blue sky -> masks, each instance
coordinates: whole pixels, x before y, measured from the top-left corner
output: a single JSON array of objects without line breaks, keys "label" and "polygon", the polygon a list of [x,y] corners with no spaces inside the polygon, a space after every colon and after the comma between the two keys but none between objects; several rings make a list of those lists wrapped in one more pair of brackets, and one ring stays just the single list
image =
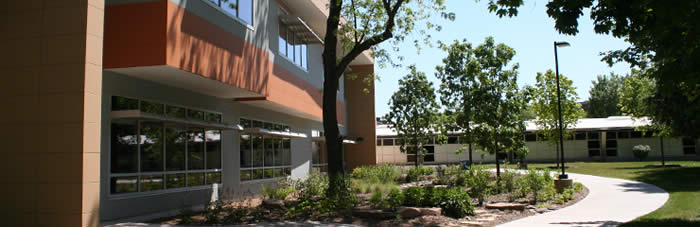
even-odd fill
[{"label": "blue sky", "polygon": [[[443,26],[442,32],[434,32],[432,36],[434,41],[440,40],[447,43],[457,40],[465,39],[474,45],[478,45],[484,42],[485,37],[493,36],[497,43],[503,43],[515,49],[516,54],[512,62],[520,64],[518,83],[521,87],[527,84],[534,85],[536,73],[550,69],[554,70],[553,41],[568,41],[572,46],[558,49],[559,61],[559,71],[573,81],[581,101],[588,99],[590,88],[597,75],[613,73],[626,74],[630,71],[628,64],[619,63],[611,67],[600,61],[600,52],[625,48],[630,45],[623,40],[607,35],[595,34],[588,12],[579,21],[579,33],[575,36],[560,35],[554,28],[554,20],[548,17],[546,13],[546,1],[525,1],[525,5],[519,8],[519,16],[512,18],[499,18],[494,14],[488,12],[487,7],[488,1],[484,0],[477,2],[473,0],[447,0],[446,3],[449,11],[456,13],[456,20],[451,22],[438,19],[433,20]],[[435,76],[435,66],[439,65],[446,54],[436,47],[432,48],[424,47],[419,55],[410,41],[401,46],[399,54],[405,57],[402,63],[405,67],[415,63],[419,71],[425,72],[427,77],[433,82],[434,88],[438,88],[440,82]],[[377,66],[374,71],[381,79],[376,82],[375,91],[376,115],[381,116],[389,111],[388,102],[391,96],[398,88],[398,80],[409,72],[406,68],[381,68]],[[390,45],[383,43],[382,47],[390,49]],[[417,36],[405,40],[414,40]]]}]

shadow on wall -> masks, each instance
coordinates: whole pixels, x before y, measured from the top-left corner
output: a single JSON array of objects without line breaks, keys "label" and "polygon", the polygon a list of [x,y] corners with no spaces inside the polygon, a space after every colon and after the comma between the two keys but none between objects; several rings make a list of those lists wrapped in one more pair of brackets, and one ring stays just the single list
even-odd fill
[{"label": "shadow on wall", "polygon": [[[172,3],[165,1],[168,9],[169,22],[167,34],[168,63],[184,70],[258,93],[268,95],[267,86],[273,65],[269,58],[268,52],[253,45],[192,13],[184,9],[194,4],[205,4],[197,1],[183,1],[184,6],[177,7]],[[266,18],[269,12],[268,7],[256,7],[258,18]],[[255,30],[266,31],[265,23],[260,23]],[[253,31],[246,29],[246,37],[251,38],[255,36]],[[250,39],[254,42],[261,42],[263,41]]]}]

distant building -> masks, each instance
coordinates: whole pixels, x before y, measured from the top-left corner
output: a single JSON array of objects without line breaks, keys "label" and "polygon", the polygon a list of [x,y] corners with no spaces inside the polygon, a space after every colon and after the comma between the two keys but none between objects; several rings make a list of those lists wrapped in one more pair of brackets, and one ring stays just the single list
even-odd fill
[{"label": "distant building", "polygon": [[[570,161],[618,161],[635,160],[632,151],[632,147],[639,144],[651,145],[652,151],[649,155],[648,160],[660,159],[660,139],[650,132],[644,133],[633,130],[637,127],[649,124],[649,120],[643,119],[635,120],[625,115],[605,118],[588,118],[580,119],[575,127],[573,137],[566,140],[564,144],[565,152],[565,160]],[[414,162],[415,155],[401,152],[399,146],[403,140],[397,137],[396,132],[387,125],[377,125],[377,163],[410,164]],[[448,135],[448,140],[446,144],[428,144],[424,146],[428,152],[424,157],[424,164],[435,164],[456,163],[463,160],[469,160],[467,151],[456,155],[457,150],[468,145],[461,145],[457,134]],[[526,132],[523,136],[530,151],[525,160],[531,162],[552,162],[557,160],[557,146],[549,143],[536,134],[537,128],[533,121],[526,121]],[[664,138],[663,142],[665,155],[668,159],[700,159],[700,147],[697,139],[683,138]],[[481,152],[473,152],[473,162],[495,162],[494,155]]]}]

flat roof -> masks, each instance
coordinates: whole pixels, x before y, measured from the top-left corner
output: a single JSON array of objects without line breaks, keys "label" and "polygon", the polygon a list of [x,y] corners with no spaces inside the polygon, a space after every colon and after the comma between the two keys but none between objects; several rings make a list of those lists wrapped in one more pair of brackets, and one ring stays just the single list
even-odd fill
[{"label": "flat roof", "polygon": [[[629,116],[612,116],[605,118],[583,118],[578,120],[574,130],[581,131],[604,130],[627,129],[633,129],[640,126],[650,125],[651,121],[647,117],[637,118],[633,118]],[[377,125],[376,130],[376,136],[396,136],[397,132],[388,125]],[[530,132],[539,130],[534,121],[530,120],[525,122],[526,126],[526,131]],[[459,131],[454,133],[460,133]]]}]

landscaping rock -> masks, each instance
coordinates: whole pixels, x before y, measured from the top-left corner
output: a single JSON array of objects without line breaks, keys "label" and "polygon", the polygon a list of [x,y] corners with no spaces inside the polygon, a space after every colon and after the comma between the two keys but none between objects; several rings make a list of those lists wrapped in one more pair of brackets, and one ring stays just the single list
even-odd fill
[{"label": "landscaping rock", "polygon": [[544,213],[548,211],[548,209],[546,208],[538,208],[534,210],[538,213]]},{"label": "landscaping rock", "polygon": [[401,216],[403,218],[410,218],[417,217],[422,215],[421,211],[419,208],[411,207],[401,207],[403,208],[399,208],[398,212]]},{"label": "landscaping rock", "polygon": [[529,209],[536,209],[536,207],[532,205],[527,205],[526,208]]},{"label": "landscaping rock", "polygon": [[285,205],[284,200],[276,199],[268,199],[263,201],[263,205],[266,207],[275,208],[284,208]]},{"label": "landscaping rock", "polygon": [[494,203],[492,204],[487,204],[484,206],[488,209],[510,210],[516,210],[521,211],[525,210],[526,205],[525,204],[507,203]]},{"label": "landscaping rock", "polygon": [[448,185],[434,185],[434,188],[437,188],[435,189],[440,188],[448,188]]},{"label": "landscaping rock", "polygon": [[442,208],[419,208],[421,215],[428,216],[440,216],[442,212]]},{"label": "landscaping rock", "polygon": [[366,218],[377,219],[386,219],[395,217],[395,214],[392,212],[388,212],[383,210],[377,209],[359,209],[355,208],[352,212],[354,216]]}]

